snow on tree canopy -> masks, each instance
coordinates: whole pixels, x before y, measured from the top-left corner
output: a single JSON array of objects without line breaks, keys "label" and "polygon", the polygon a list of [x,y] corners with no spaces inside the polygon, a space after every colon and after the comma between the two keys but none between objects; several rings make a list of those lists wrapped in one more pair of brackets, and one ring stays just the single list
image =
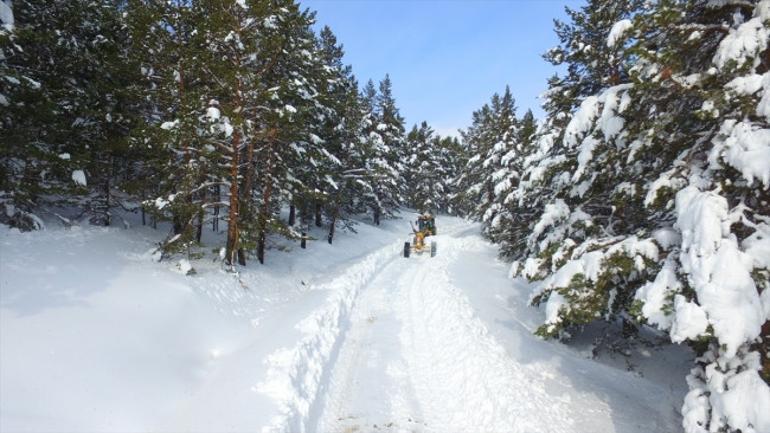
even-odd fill
[{"label": "snow on tree canopy", "polygon": [[74,170],[71,175],[71,179],[77,184],[82,186],[86,186],[87,184],[86,180],[86,176],[83,170]]},{"label": "snow on tree canopy", "polygon": [[[714,334],[725,347],[725,357],[733,357],[744,342],[753,340],[760,334],[762,325],[766,319],[756,286],[751,274],[753,263],[751,257],[741,250],[734,235],[730,233],[731,220],[726,199],[713,192],[702,192],[693,186],[689,186],[676,193],[677,224],[682,234],[680,261],[690,284],[698,295],[698,300],[708,315],[709,323],[714,327]],[[680,319],[687,320],[688,316]]]},{"label": "snow on tree canopy", "polygon": [[737,63],[737,66],[741,66],[749,59],[755,59],[759,61],[759,54],[767,49],[770,36],[770,32],[763,22],[770,20],[770,1],[764,0],[757,4],[754,17],[742,24],[736,29],[731,29],[729,34],[721,41],[713,60],[716,65],[720,70],[733,61]]},{"label": "snow on tree canopy", "polygon": [[721,138],[715,141],[715,145],[708,158],[712,164],[717,166],[720,158],[739,171],[751,185],[757,178],[766,188],[770,186],[770,129],[763,129],[746,121],[738,122],[730,118],[723,123],[720,133]]},{"label": "snow on tree canopy", "polygon": [[0,22],[8,29],[12,29],[14,25],[14,16],[10,4],[5,1],[0,0]]},{"label": "snow on tree canopy", "polygon": [[611,29],[607,39],[607,46],[611,48],[616,46],[622,37],[628,30],[632,28],[632,22],[628,19],[623,19],[623,20],[616,22]]}]

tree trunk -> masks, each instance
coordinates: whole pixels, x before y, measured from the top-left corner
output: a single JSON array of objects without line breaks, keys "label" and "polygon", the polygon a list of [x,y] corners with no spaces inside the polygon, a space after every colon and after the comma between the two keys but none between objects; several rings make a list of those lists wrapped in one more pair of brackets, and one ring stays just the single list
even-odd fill
[{"label": "tree trunk", "polygon": [[105,211],[104,209],[105,215],[104,214],[105,222],[105,226],[111,226],[111,222],[110,207],[111,206],[110,197],[111,188],[110,183],[110,178],[112,175],[112,171],[110,168],[105,184]]},{"label": "tree trunk", "polygon": [[335,206],[334,210],[332,213],[329,230],[328,235],[328,243],[332,245],[335,232],[336,223],[338,216],[339,210],[338,206]]},{"label": "tree trunk", "polygon": [[291,228],[295,225],[296,221],[296,208],[293,202],[290,206],[289,211],[288,224]]},{"label": "tree trunk", "polygon": [[218,203],[221,200],[220,185],[216,185],[214,201],[217,203],[214,207],[212,223],[212,232],[218,232],[219,228],[219,223],[220,207]]},{"label": "tree trunk", "polygon": [[305,227],[309,226],[308,221],[308,209],[307,200],[302,200],[300,207],[300,224],[304,227]]},{"label": "tree trunk", "polygon": [[322,204],[318,201],[316,201],[315,206],[315,223],[316,227],[322,227],[322,222],[323,224],[322,217]]},{"label": "tree trunk", "polygon": [[196,236],[196,240],[200,245],[202,238],[202,232],[204,220],[204,211],[200,211],[198,216],[198,220]]},{"label": "tree trunk", "polygon": [[373,221],[375,225],[379,226],[380,224],[380,213],[381,213],[379,205],[376,205],[373,210]]},{"label": "tree trunk", "polygon": [[239,232],[238,228],[239,214],[239,197],[238,184],[239,162],[240,132],[237,128],[233,133],[232,151],[232,155],[230,171],[230,192],[226,252],[226,263],[232,267],[235,257],[239,244]]},{"label": "tree trunk", "polygon": [[[253,182],[255,171],[255,167],[253,163],[254,157],[254,139],[248,141],[246,152],[246,159],[244,163],[246,170],[242,192],[242,203],[244,211],[242,217],[247,221],[251,221],[253,217],[253,202],[252,198]],[[246,261],[246,255],[243,247],[239,247],[238,252],[238,260],[241,265],[245,265]]]},{"label": "tree trunk", "polygon": [[264,172],[267,182],[265,182],[262,195],[262,207],[259,214],[258,223],[257,258],[261,265],[265,263],[265,251],[266,243],[267,225],[270,214],[270,201],[272,197],[273,185],[271,179],[274,160],[273,146],[277,131],[275,128],[271,128],[266,136],[267,140],[267,150],[268,154],[267,163]]}]

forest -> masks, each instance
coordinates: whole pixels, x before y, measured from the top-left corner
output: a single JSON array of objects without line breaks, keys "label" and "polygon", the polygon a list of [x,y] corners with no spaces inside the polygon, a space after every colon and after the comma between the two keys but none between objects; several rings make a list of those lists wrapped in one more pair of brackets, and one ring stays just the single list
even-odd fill
[{"label": "forest", "polygon": [[[438,135],[426,121],[408,128],[395,100],[391,76],[362,84],[345,61],[343,44],[329,27],[317,28],[315,13],[294,0],[216,0],[194,1],[111,0],[4,1],[0,8],[0,221],[23,232],[77,225],[129,227],[125,214],[141,216],[141,224],[163,230],[156,261],[214,257],[226,272],[236,273],[255,262],[271,267],[271,253],[281,242],[333,244],[340,231],[355,233],[362,223],[378,226],[411,210],[462,217],[479,223],[483,237],[495,244],[512,280],[524,279],[531,288],[528,302],[545,312],[537,336],[567,342],[584,327],[603,321],[620,327],[619,343],[632,345],[646,329],[695,353],[681,410],[684,432],[770,432],[770,170],[770,0],[589,0],[567,11],[569,20],[553,22],[559,44],[542,56],[559,70],[544,86],[542,120],[529,111],[521,113],[511,89],[490,89],[490,101],[470,114],[471,123],[454,137]],[[200,241],[206,231],[224,234],[214,245]]]}]

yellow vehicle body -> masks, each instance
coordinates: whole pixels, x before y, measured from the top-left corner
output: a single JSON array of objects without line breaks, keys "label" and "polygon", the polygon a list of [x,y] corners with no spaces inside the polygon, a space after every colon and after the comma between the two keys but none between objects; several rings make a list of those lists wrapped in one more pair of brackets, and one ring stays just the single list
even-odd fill
[{"label": "yellow vehicle body", "polygon": [[436,256],[437,248],[437,244],[435,241],[428,243],[425,239],[436,234],[435,219],[431,216],[426,214],[419,217],[418,222],[419,231],[412,226],[413,236],[412,242],[406,242],[404,246],[404,257],[409,258],[412,252],[420,254],[430,251],[431,257]]}]

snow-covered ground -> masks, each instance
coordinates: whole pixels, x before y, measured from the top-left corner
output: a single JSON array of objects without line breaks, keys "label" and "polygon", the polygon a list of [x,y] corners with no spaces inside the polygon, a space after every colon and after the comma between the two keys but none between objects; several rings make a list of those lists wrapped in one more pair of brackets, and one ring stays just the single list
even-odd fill
[{"label": "snow-covered ground", "polygon": [[597,362],[580,350],[538,339],[531,332],[543,318],[543,312],[527,306],[528,286],[507,279],[505,265],[496,260],[496,248],[481,239],[477,227],[457,218],[439,217],[438,257],[401,258],[400,251],[409,229],[405,220],[388,221],[380,227],[359,224],[359,234],[341,234],[333,247],[317,240],[306,250],[270,251],[268,267],[252,263],[238,275],[226,273],[210,258],[193,261],[197,274],[184,277],[173,263],[154,263],[150,251],[163,233],[144,228],[129,229],[74,228],[25,233],[0,228],[0,431],[191,431],[336,432],[668,432],[681,430],[679,414],[688,359],[679,351],[631,354],[639,371],[626,372],[624,362]]}]

